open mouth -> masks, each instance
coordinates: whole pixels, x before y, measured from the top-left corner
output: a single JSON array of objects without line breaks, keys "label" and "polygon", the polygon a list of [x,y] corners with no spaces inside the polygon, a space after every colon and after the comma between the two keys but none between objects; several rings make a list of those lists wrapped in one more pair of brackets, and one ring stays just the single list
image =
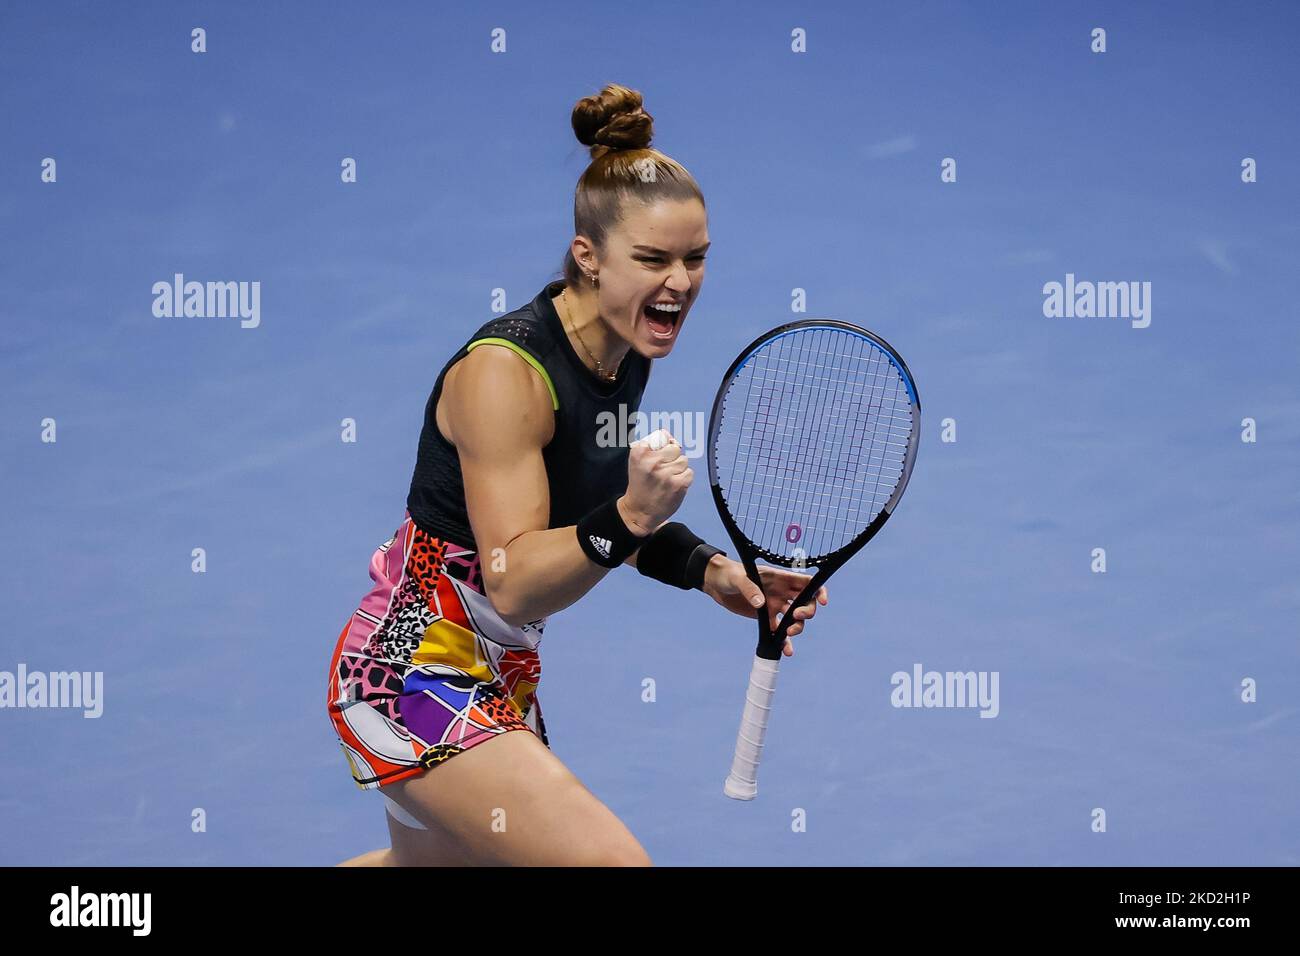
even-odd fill
[{"label": "open mouth", "polygon": [[672,338],[681,315],[681,306],[669,308],[652,304],[644,307],[643,311],[652,334],[655,338],[666,339]]}]

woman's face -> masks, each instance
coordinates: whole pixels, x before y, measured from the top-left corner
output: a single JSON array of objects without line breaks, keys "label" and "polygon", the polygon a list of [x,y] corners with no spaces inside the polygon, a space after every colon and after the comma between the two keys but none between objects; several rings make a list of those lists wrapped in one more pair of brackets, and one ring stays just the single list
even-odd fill
[{"label": "woman's face", "polygon": [[[601,316],[638,353],[652,360],[669,354],[705,278],[705,253],[709,245],[706,210],[698,200],[658,202],[648,206],[633,201],[624,206],[624,219],[608,234],[605,252],[598,259],[598,303]],[[654,309],[656,303],[674,306],[666,310]]]}]

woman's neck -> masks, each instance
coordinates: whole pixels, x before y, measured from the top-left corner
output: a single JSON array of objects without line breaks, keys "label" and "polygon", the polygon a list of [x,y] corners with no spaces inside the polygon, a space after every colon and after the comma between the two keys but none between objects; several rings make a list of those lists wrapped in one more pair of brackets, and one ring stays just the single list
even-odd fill
[{"label": "woman's neck", "polygon": [[615,333],[599,314],[596,292],[576,289],[567,286],[553,302],[576,354],[594,374],[598,374],[594,358],[599,359],[604,375],[611,376],[617,370],[630,347],[628,343]]}]

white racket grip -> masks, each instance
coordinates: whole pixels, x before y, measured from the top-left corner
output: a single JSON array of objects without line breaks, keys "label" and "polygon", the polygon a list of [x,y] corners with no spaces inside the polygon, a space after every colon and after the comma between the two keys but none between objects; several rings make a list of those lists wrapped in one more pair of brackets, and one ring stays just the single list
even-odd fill
[{"label": "white racket grip", "polygon": [[753,664],[731,770],[724,785],[725,796],[740,800],[751,800],[757,795],[757,772],[777,679],[779,661],[764,659],[756,655]]}]

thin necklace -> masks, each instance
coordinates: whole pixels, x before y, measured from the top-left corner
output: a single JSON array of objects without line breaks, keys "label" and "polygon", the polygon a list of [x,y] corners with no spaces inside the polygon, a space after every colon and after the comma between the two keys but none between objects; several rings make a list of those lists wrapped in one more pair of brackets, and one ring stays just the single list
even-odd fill
[{"label": "thin necklace", "polygon": [[608,384],[615,381],[617,377],[617,370],[610,372],[604,369],[602,363],[592,353],[581,336],[572,320],[568,305],[567,304],[567,288],[562,290],[561,297],[569,323],[583,348],[596,365],[595,374]]}]

